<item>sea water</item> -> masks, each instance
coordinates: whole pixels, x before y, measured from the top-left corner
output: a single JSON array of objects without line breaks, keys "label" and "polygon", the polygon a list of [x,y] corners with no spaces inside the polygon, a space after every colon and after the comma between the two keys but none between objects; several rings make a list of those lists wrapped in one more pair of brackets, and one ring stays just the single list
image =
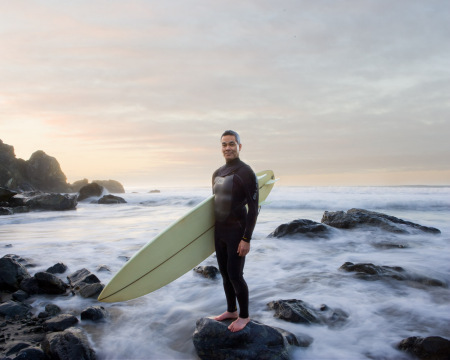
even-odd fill
[{"label": "sea water", "polygon": [[[276,185],[260,213],[251,244],[251,251],[246,260],[245,275],[250,291],[250,313],[252,318],[266,324],[285,329],[301,337],[304,333],[314,339],[308,348],[291,348],[292,359],[397,359],[408,358],[395,348],[398,341],[411,336],[440,336],[450,339],[450,258],[448,249],[450,237],[450,187],[285,187]],[[63,212],[35,212],[0,217],[0,255],[17,254],[36,266],[28,270],[32,275],[59,262],[65,263],[70,268],[61,278],[84,267],[95,273],[105,285],[133,254],[160,232],[211,194],[209,188],[181,189],[169,188],[155,194],[141,189],[127,189],[127,193],[121,195],[128,204],[102,205],[80,202],[76,210]],[[218,314],[225,310],[225,301],[220,278],[211,281],[191,271],[170,284],[148,295],[127,302],[108,304],[75,296],[63,297],[37,296],[29,300],[36,313],[42,311],[48,302],[56,303],[64,312],[79,315],[80,311],[92,305],[103,305],[110,312],[110,319],[103,323],[81,322],[77,325],[85,330],[99,359],[198,359],[192,340],[196,319]],[[296,237],[280,239],[267,237],[278,226],[296,219],[308,219],[320,222],[324,211],[347,210],[351,208],[361,208],[381,212],[424,225],[438,228],[443,232],[439,235],[420,233],[409,235],[388,233],[369,228],[356,230],[334,230],[329,238]],[[297,324],[275,318],[267,306],[268,302],[281,299],[299,299],[317,308],[322,304],[344,310],[349,316],[348,321],[341,327]],[[382,266],[401,266],[408,272],[439,280],[448,287],[433,287],[410,281],[387,280],[365,281],[338,269],[347,261],[355,263],[371,263]],[[217,265],[213,254],[201,265]],[[101,265],[106,265],[111,272],[97,271]],[[376,246],[380,244],[396,244],[400,247]]]}]

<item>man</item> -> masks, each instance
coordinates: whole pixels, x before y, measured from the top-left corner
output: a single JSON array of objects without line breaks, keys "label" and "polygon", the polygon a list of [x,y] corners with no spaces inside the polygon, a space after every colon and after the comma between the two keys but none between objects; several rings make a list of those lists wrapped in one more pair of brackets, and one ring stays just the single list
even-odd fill
[{"label": "man", "polygon": [[[248,309],[249,297],[248,288],[243,276],[245,257],[250,252],[250,242],[258,214],[258,185],[255,173],[249,166],[240,160],[239,156],[242,146],[239,135],[231,130],[227,130],[221,135],[222,151],[226,164],[215,171],[212,177],[213,189],[215,196],[215,246],[218,264],[223,279],[223,283],[227,304],[227,311],[220,315],[215,317],[215,320],[237,319],[228,327],[233,333],[242,330],[250,320]],[[236,299],[239,305],[239,315],[237,310]]]}]

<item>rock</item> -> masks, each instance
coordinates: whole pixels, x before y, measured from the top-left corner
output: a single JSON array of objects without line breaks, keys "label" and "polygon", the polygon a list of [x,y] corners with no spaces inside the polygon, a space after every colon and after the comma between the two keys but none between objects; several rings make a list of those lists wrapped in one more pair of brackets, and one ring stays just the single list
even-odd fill
[{"label": "rock", "polygon": [[64,264],[62,263],[58,263],[50,267],[45,271],[52,274],[62,274],[67,271],[68,267]]},{"label": "rock", "polygon": [[26,200],[25,205],[35,210],[53,210],[57,211],[68,210],[72,210],[76,209],[77,204],[77,200],[75,196],[64,194],[57,194],[41,193],[30,198]]},{"label": "rock", "polygon": [[36,279],[41,292],[38,293],[49,294],[64,294],[69,286],[60,279],[54,275],[47,272],[39,272],[34,275]]},{"label": "rock", "polygon": [[193,342],[198,356],[202,359],[213,359],[222,360],[254,359],[263,360],[267,359],[280,360],[285,360],[289,359],[287,343],[281,333],[274,328],[251,320],[243,330],[232,334],[228,329],[229,322],[219,322],[209,318],[202,318],[197,321],[195,331],[193,335]]},{"label": "rock", "polygon": [[0,287],[5,290],[15,291],[20,289],[20,285],[22,281],[31,277],[26,268],[15,259],[13,255],[4,255],[0,260]]},{"label": "rock", "polygon": [[78,323],[78,319],[74,316],[69,314],[60,314],[44,322],[43,326],[46,331],[54,332],[63,331],[73,326]]},{"label": "rock", "polygon": [[319,324],[326,325],[330,327],[336,327],[341,326],[346,323],[349,316],[346,312],[340,309],[333,309],[325,305],[321,305],[320,309],[316,309],[301,300],[291,299],[289,300],[284,300],[272,301],[267,304],[270,309],[275,310],[274,318],[276,317],[290,322],[308,324]]},{"label": "rock", "polygon": [[306,219],[299,219],[279,226],[268,236],[277,238],[286,237],[292,237],[300,235],[305,236],[310,238],[317,237],[328,237],[330,230],[326,225],[319,223]]},{"label": "rock", "polygon": [[30,306],[26,304],[13,301],[8,301],[0,304],[0,315],[4,316],[7,318],[24,318],[30,314],[31,312],[31,306]]},{"label": "rock", "polygon": [[81,312],[81,320],[101,321],[109,317],[109,315],[105,308],[100,306],[91,306]]},{"label": "rock", "polygon": [[99,185],[104,187],[108,192],[113,193],[125,193],[125,190],[122,184],[119,182],[115,180],[94,180],[91,182],[95,183],[99,184]]},{"label": "rock", "polygon": [[398,345],[399,349],[414,355],[420,359],[427,360],[446,360],[450,359],[450,340],[437,336],[433,336],[425,338],[419,337],[410,337],[401,341]]},{"label": "rock", "polygon": [[193,271],[207,278],[215,279],[220,272],[219,271],[215,266],[198,266],[193,269]]},{"label": "rock", "polygon": [[61,332],[48,334],[42,344],[42,348],[47,356],[52,359],[72,359],[95,360],[96,356],[94,351],[90,346],[86,336],[79,328],[71,328]]},{"label": "rock", "polygon": [[96,183],[91,183],[81,188],[78,195],[78,201],[81,201],[91,197],[99,197],[102,195],[104,188],[100,185]]},{"label": "rock", "polygon": [[48,359],[42,349],[38,347],[30,346],[18,352],[17,356],[13,359],[16,360],[46,360]]},{"label": "rock", "polygon": [[40,150],[33,153],[27,163],[27,176],[31,184],[36,188],[43,191],[60,192],[67,192],[69,188],[65,174],[62,171],[56,158],[47,155],[44,151]]},{"label": "rock", "polygon": [[11,215],[13,214],[13,210],[7,207],[0,207],[0,216],[3,215]]},{"label": "rock", "polygon": [[35,277],[31,277],[24,280],[20,283],[20,289],[31,295],[38,294],[42,293],[37,280]]},{"label": "rock", "polygon": [[88,298],[93,297],[97,297],[103,289],[104,285],[100,283],[99,279],[87,269],[81,269],[72,274],[67,277],[71,286],[72,286],[74,292],[79,294],[83,297]]},{"label": "rock", "polygon": [[123,198],[116,196],[108,194],[109,195],[104,195],[103,197],[98,200],[98,204],[120,204],[127,203]]},{"label": "rock", "polygon": [[0,187],[0,202],[9,202],[10,199],[16,195],[17,195],[17,192],[15,192],[3,187]]},{"label": "rock", "polygon": [[397,266],[393,267],[387,266],[380,266],[369,263],[361,263],[355,264],[351,262],[345,262],[339,269],[348,272],[355,272],[358,278],[364,280],[379,280],[385,278],[390,278],[401,281],[413,281],[430,286],[447,287],[447,284],[439,280],[413,274],[407,272],[401,267]]},{"label": "rock", "polygon": [[45,310],[49,315],[50,316],[55,316],[61,313],[61,311],[60,307],[54,304],[48,304],[45,306]]},{"label": "rock", "polygon": [[19,290],[12,294],[12,299],[19,302],[22,302],[30,297],[30,295],[24,291],[23,290]]},{"label": "rock", "polygon": [[79,192],[81,188],[89,184],[88,178],[87,180],[86,178],[82,180],[79,180],[70,185],[71,189],[71,192]]},{"label": "rock", "polygon": [[330,226],[343,229],[350,229],[366,225],[376,227],[389,232],[407,234],[413,231],[420,231],[435,234],[439,234],[441,230],[431,227],[424,226],[381,213],[360,209],[351,209],[346,212],[342,211],[332,212],[325,211],[322,218],[321,222]]},{"label": "rock", "polygon": [[110,274],[111,270],[107,265],[100,265],[97,269],[98,272],[109,272]]},{"label": "rock", "polygon": [[149,193],[159,193],[162,191],[155,189],[154,190],[150,190]]}]

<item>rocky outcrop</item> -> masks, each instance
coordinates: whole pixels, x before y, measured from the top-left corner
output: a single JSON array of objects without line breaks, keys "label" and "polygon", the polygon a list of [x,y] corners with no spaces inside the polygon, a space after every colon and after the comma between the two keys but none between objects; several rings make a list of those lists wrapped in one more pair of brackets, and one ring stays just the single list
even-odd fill
[{"label": "rocky outcrop", "polygon": [[330,234],[330,228],[323,224],[315,222],[311,220],[305,219],[298,219],[291,222],[278,226],[268,237],[274,237],[278,238],[287,237],[292,237],[325,238]]},{"label": "rocky outcrop", "polygon": [[56,158],[48,155],[42,150],[37,151],[32,154],[29,160],[25,161],[21,159],[16,158],[13,147],[3,143],[0,139],[0,186],[11,189],[23,191],[38,190],[52,192],[66,192],[70,191],[70,187],[64,174]]},{"label": "rocky outcrop", "polygon": [[292,299],[288,300],[279,300],[270,302],[267,304],[270,310],[275,310],[274,317],[295,323],[312,324],[317,324],[326,325],[330,327],[336,327],[341,326],[346,323],[349,316],[346,312],[340,309],[333,309],[325,305],[321,305],[319,309],[313,307],[302,300]]},{"label": "rocky outcrop", "polygon": [[[193,342],[198,355],[202,359],[232,360],[245,359],[256,359],[263,360],[267,359],[280,360],[289,360],[288,345],[288,340],[283,336],[289,334],[286,332],[251,320],[243,330],[233,333],[228,330],[229,321],[219,322],[209,318],[202,318],[197,321],[195,331],[193,335]],[[295,335],[289,333],[292,340]]]},{"label": "rocky outcrop", "polygon": [[108,192],[113,193],[125,193],[125,189],[121,183],[115,180],[93,180],[92,182],[104,187]]},{"label": "rocky outcrop", "polygon": [[401,350],[411,354],[415,356],[419,359],[426,360],[446,360],[450,359],[450,340],[437,336],[433,336],[425,338],[419,337],[410,337],[401,341],[396,347]]},{"label": "rocky outcrop", "polygon": [[354,208],[347,211],[348,212],[341,211],[331,212],[325,211],[322,218],[321,222],[332,227],[343,229],[350,229],[365,226],[375,227],[390,232],[404,234],[409,234],[419,231],[434,234],[439,234],[440,230],[432,227],[428,227],[400,219],[392,216],[377,212]]}]

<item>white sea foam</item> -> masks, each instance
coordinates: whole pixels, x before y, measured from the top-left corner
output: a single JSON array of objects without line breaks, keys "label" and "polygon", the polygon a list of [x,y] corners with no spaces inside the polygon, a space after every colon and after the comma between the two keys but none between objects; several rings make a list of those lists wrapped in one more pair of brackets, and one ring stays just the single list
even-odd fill
[{"label": "white sea foam", "polygon": [[[364,281],[338,269],[347,261],[402,267],[409,272],[428,277],[450,284],[450,264],[447,246],[450,239],[450,188],[417,188],[411,187],[373,188],[369,187],[323,188],[289,188],[276,185],[259,216],[245,270],[245,276],[250,288],[250,311],[253,319],[288,330],[298,335],[307,334],[315,339],[309,348],[293,349],[293,359],[328,359],[403,358],[394,345],[407,336],[439,336],[450,338],[450,290],[444,287],[430,287],[413,281],[405,282],[394,280]],[[119,205],[97,205],[81,201],[76,211],[58,212],[38,212],[0,217],[0,256],[9,253],[20,255],[36,265],[30,272],[41,271],[60,261],[69,266],[68,274],[84,267],[97,274],[104,283],[144,244],[210,194],[210,188],[190,189],[165,189],[155,195],[140,191],[123,194],[128,203]],[[103,304],[112,314],[107,324],[79,323],[89,334],[99,359],[197,359],[191,338],[196,320],[201,317],[220,313],[224,310],[225,302],[220,280],[205,279],[193,272],[189,272],[165,287],[138,299],[123,303]],[[439,228],[443,233],[439,235],[422,234],[404,235],[379,232],[372,229],[352,230],[335,230],[329,239],[275,239],[266,237],[279,225],[297,219],[310,219],[319,222],[324,211],[347,210],[351,208],[361,208],[382,212],[425,225]],[[348,323],[340,328],[295,324],[274,318],[266,303],[275,300],[296,298],[318,307],[323,304],[346,311],[349,315]],[[79,310],[97,303],[93,300],[76,297],[37,297],[30,300],[38,313],[49,302],[55,302],[65,311],[77,314]],[[376,247],[378,243],[404,244],[404,248]],[[113,272],[96,272],[99,265],[107,265]],[[217,265],[213,255],[202,264]]]}]

